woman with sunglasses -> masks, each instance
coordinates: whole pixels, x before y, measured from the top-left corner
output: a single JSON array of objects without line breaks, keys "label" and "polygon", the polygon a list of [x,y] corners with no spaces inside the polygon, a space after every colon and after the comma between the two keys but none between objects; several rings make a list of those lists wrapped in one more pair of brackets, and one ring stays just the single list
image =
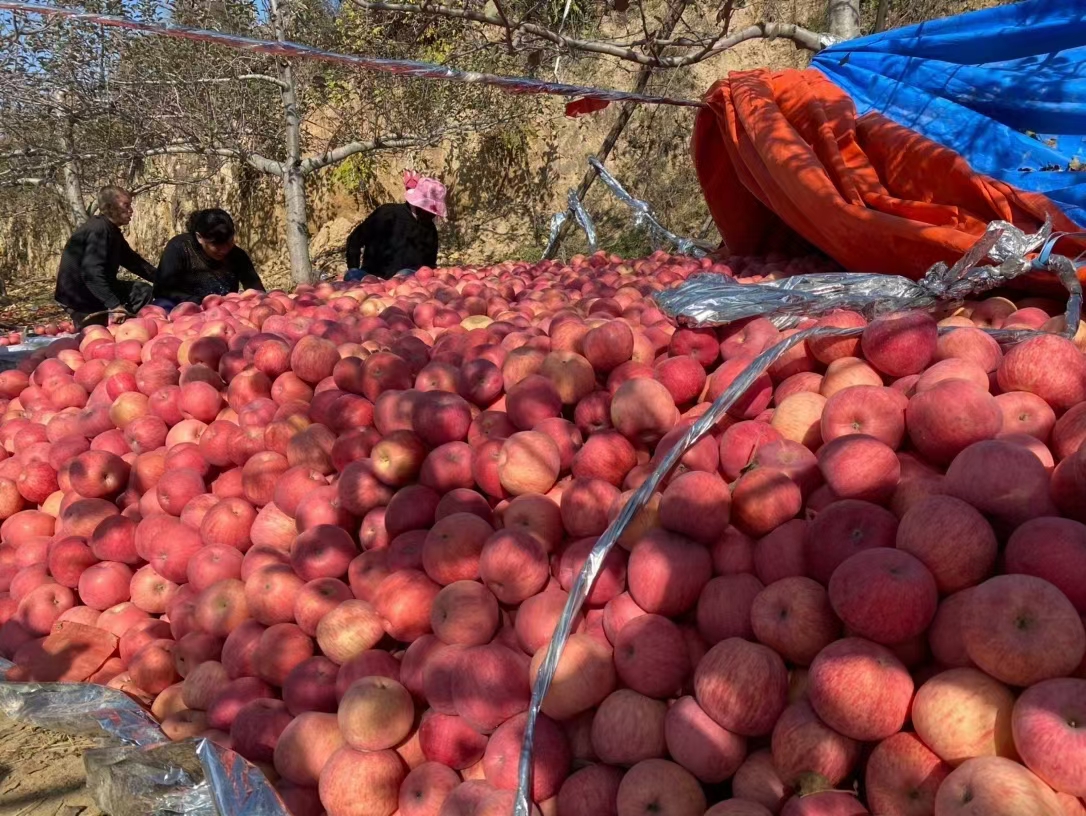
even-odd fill
[{"label": "woman with sunglasses", "polygon": [[183,302],[199,303],[209,295],[224,295],[246,289],[265,290],[247,252],[235,244],[235,225],[230,215],[221,208],[198,210],[189,219],[186,232],[176,236],[167,243],[160,260],[159,271],[154,283],[153,303],[168,309]]}]

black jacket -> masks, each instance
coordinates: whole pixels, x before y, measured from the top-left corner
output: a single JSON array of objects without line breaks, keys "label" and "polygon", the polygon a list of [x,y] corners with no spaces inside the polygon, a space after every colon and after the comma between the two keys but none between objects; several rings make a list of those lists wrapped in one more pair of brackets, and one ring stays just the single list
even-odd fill
[{"label": "black jacket", "polygon": [[65,246],[60,263],[55,293],[56,301],[75,312],[87,313],[118,308],[126,301],[126,292],[117,286],[117,270],[121,267],[149,281],[154,281],[157,270],[130,247],[118,227],[103,216],[93,216],[74,232]]},{"label": "black jacket", "polygon": [[263,285],[247,252],[236,245],[222,261],[214,260],[204,253],[197,240],[189,232],[175,236],[167,244],[159,261],[159,271],[154,283],[153,297],[167,299],[177,303],[189,301],[198,303],[210,294],[224,295],[248,288],[263,290]]},{"label": "black jacket", "polygon": [[404,269],[417,269],[423,266],[436,267],[438,251],[438,232],[433,220],[413,215],[409,204],[403,203],[381,205],[361,224],[353,230],[347,241],[346,256],[348,269],[364,269],[366,273],[387,279]]}]

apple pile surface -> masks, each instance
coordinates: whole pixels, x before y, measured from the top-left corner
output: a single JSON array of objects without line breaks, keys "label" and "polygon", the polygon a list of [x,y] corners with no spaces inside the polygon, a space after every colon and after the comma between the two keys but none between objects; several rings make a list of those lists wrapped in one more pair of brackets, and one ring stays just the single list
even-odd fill
[{"label": "apple pile surface", "polygon": [[[74,333],[75,329],[74,323],[68,319],[63,321],[38,324],[32,327],[28,327],[25,334],[30,337],[37,336],[41,337],[54,336]],[[22,345],[24,333],[17,331],[10,331],[0,335],[0,347]]]},{"label": "apple pile surface", "polygon": [[[788,335],[763,318],[716,329],[677,328],[652,302],[652,295],[701,270],[755,280],[819,268],[820,263],[741,258],[729,264],[656,255],[634,262],[607,256],[429,271],[405,278],[216,297],[61,339],[0,379],[0,652],[17,663],[9,679],[60,679],[109,685],[144,703],[173,739],[204,735],[260,765],[295,816],[510,816],[532,682],[591,547],[693,421],[764,350]],[[1059,303],[988,297],[947,316],[837,312],[803,323],[863,330],[797,345],[761,374],[708,436],[691,447],[611,550],[566,643],[535,731],[531,796],[540,815],[571,816],[1086,816],[1086,360],[1079,342],[1063,338]],[[1052,332],[1003,349],[984,328],[1028,327]]]}]

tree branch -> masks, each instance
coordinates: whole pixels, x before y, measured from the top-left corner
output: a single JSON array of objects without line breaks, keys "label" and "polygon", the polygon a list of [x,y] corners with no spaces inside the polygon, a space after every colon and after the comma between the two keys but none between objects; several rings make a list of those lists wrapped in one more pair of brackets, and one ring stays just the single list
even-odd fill
[{"label": "tree branch", "polygon": [[494,0],[495,8],[498,13],[501,23],[505,29],[508,49],[511,54],[515,52],[515,45],[513,39],[513,28],[509,21],[508,17],[504,10],[501,0]]},{"label": "tree branch", "polygon": [[824,49],[828,45],[823,35],[792,23],[758,22],[722,40],[713,48],[683,57],[661,59],[661,67],[672,68],[690,65],[713,57],[749,40],[760,39],[787,39],[793,41],[797,46],[816,53]]},{"label": "tree branch", "polygon": [[[821,35],[797,25],[788,23],[760,22],[717,42],[708,48],[701,46],[692,53],[671,57],[664,57],[639,51],[633,48],[594,40],[587,40],[566,36],[545,27],[526,22],[509,23],[497,16],[475,11],[436,4],[417,5],[412,3],[386,2],[382,0],[352,0],[356,5],[367,10],[459,19],[532,35],[569,50],[606,55],[645,66],[664,68],[676,68],[688,66],[711,58],[743,42],[754,39],[790,39],[799,47],[815,52],[822,50],[825,44]],[[664,43],[647,41],[646,45],[660,47]]]},{"label": "tree branch", "polygon": [[162,178],[147,181],[139,185],[131,187],[129,191],[133,197],[145,192],[165,186],[191,186],[203,184],[210,180],[213,177],[209,175],[194,179],[181,180]]},{"label": "tree branch", "polygon": [[859,37],[861,33],[860,0],[830,0],[828,10],[828,25],[830,34],[839,41],[849,40]]},{"label": "tree branch", "polygon": [[0,153],[0,160],[5,160],[17,158],[25,158],[38,156],[55,155],[55,151],[40,148],[30,147],[31,148],[19,149]]},{"label": "tree branch", "polygon": [[239,149],[184,143],[178,143],[160,147],[150,148],[142,152],[142,156],[149,157],[159,155],[209,155],[226,157],[246,162],[255,169],[263,173],[281,176],[284,169],[282,163],[257,154],[247,153]]},{"label": "tree branch", "polygon": [[261,81],[273,84],[281,90],[286,88],[286,83],[283,81],[273,76],[262,74],[251,73],[249,74],[242,74],[235,78],[238,80],[248,80]]},{"label": "tree branch", "polygon": [[4,179],[0,178],[0,187],[8,187],[25,186],[42,187],[53,183],[51,179],[46,178],[28,177],[17,177],[10,179]]},{"label": "tree branch", "polygon": [[879,33],[885,30],[889,4],[888,0],[879,0],[879,4],[877,8],[876,18],[874,30],[875,33]]},{"label": "tree branch", "polygon": [[281,89],[284,83],[277,78],[266,74],[250,73],[231,77],[206,77],[189,80],[181,79],[147,80],[114,80],[113,84],[119,86],[161,86],[182,87],[192,84],[196,85],[223,84],[239,81],[260,81],[272,84]]},{"label": "tree branch", "polygon": [[390,150],[429,146],[456,132],[463,132],[482,129],[486,125],[481,123],[450,126],[423,136],[382,136],[370,141],[354,141],[329,150],[323,153],[303,159],[300,166],[301,174],[307,175],[357,154],[379,150]]}]

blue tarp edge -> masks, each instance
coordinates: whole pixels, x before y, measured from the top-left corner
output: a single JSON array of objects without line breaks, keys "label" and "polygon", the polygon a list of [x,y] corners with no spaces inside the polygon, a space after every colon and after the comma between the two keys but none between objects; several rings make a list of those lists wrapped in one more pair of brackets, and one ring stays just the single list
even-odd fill
[{"label": "blue tarp edge", "polygon": [[860,116],[874,111],[961,154],[975,170],[1027,191],[1044,193],[1077,223],[1086,227],[1086,2],[1082,0],[1031,0],[928,22],[841,43],[818,54],[811,64],[851,96]]}]

